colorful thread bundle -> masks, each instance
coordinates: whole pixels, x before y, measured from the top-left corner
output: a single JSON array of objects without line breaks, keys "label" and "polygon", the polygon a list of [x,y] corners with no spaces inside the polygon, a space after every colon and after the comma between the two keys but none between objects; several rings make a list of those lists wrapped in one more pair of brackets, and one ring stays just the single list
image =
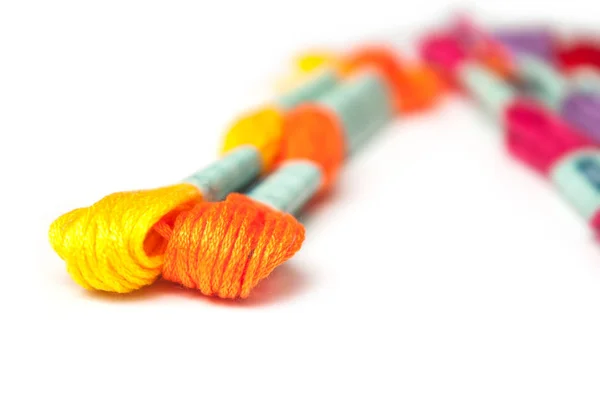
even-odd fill
[{"label": "colorful thread bundle", "polygon": [[[446,31],[427,36],[419,46],[424,63],[407,62],[385,45],[367,44],[344,53],[325,51],[307,52],[296,61],[299,71],[292,86],[271,101],[241,116],[224,136],[220,159],[174,185],[161,188],[111,194],[89,207],[76,209],[58,218],[50,227],[49,236],[53,248],[64,261],[73,280],[86,289],[127,294],[151,284],[159,277],[210,296],[231,299],[244,298],[277,267],[293,256],[302,246],[306,230],[295,217],[317,195],[326,194],[337,178],[344,163],[396,115],[425,110],[435,105],[448,80],[466,90],[504,131],[503,139],[510,155],[550,179],[561,194],[600,234],[600,93],[600,73],[589,71],[600,67],[598,43],[582,42],[566,46],[547,29],[501,30],[489,35],[467,18],[461,18]],[[583,64],[586,74],[572,72]]]},{"label": "colorful thread bundle", "polygon": [[[312,71],[311,76],[270,104],[241,117],[225,136],[221,159],[185,179],[182,183],[159,189],[111,194],[89,208],[77,209],[58,218],[50,227],[50,240],[56,252],[66,261],[68,272],[77,283],[87,289],[127,293],[151,284],[159,277],[198,290],[206,295],[224,298],[245,298],[260,281],[299,250],[304,239],[304,227],[292,216],[319,192],[324,192],[335,180],[343,162],[390,119],[411,95],[418,97],[420,107],[429,106],[439,87],[427,80],[427,90],[419,90],[424,80],[417,68],[408,76],[395,55],[385,48],[368,46],[350,54],[342,68],[328,66]],[[238,194],[257,180],[257,185],[246,195]],[[418,83],[410,81],[416,75]]]},{"label": "colorful thread bundle", "polygon": [[526,97],[519,96],[517,89],[513,87],[500,76],[477,60],[477,54],[469,54],[469,45],[464,46],[465,41],[457,31],[451,29],[446,34],[433,34],[423,40],[421,47],[423,57],[457,78],[471,95],[493,118],[505,131],[504,139],[509,152],[517,159],[549,178],[564,198],[582,215],[595,231],[600,232],[600,187],[598,178],[600,169],[600,151],[594,143],[569,125],[558,116],[553,114],[551,109]]},{"label": "colorful thread bundle", "polygon": [[[513,53],[511,58],[507,57],[506,62],[512,64],[517,77],[537,99],[542,101],[548,106],[558,111],[564,119],[595,142],[600,143],[600,93],[582,89],[576,81],[572,81],[562,76],[559,70],[546,60],[534,55]],[[471,21],[463,19],[454,30],[457,39],[464,44],[476,41],[488,43],[493,40],[487,33],[477,27]]]},{"label": "colorful thread bundle", "polygon": [[[127,293],[153,283],[163,272],[164,266],[173,269],[172,263],[182,253],[171,254],[174,243],[185,238],[188,231],[168,227],[185,225],[181,220],[188,219],[200,211],[205,212],[212,207],[206,203],[222,200],[229,193],[242,190],[264,173],[268,172],[275,164],[281,138],[280,113],[266,108],[239,120],[224,138],[224,156],[216,162],[185,179],[182,183],[158,189],[116,193],[106,197],[90,207],[73,210],[57,219],[50,227],[50,240],[54,249],[67,264],[67,270],[74,280],[84,288],[112,292]],[[332,75],[319,75],[286,95],[277,102],[281,108],[290,109],[306,100],[317,97],[336,83]],[[211,270],[197,269],[197,273],[205,275]],[[202,242],[209,248],[215,243]],[[249,274],[246,279],[252,281],[253,277]],[[243,280],[240,286],[250,283]],[[176,235],[180,231],[185,235]]]}]

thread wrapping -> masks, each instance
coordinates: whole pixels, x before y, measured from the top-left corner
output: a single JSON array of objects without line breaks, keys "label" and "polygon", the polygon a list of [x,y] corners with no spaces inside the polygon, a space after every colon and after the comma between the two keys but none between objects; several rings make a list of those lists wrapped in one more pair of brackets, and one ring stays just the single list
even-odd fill
[{"label": "thread wrapping", "polygon": [[550,174],[550,178],[556,188],[566,201],[571,204],[576,211],[589,223],[593,223],[594,219],[600,211],[600,151],[596,150],[588,149],[574,152],[560,160],[553,168]]},{"label": "thread wrapping", "polygon": [[517,93],[515,89],[501,79],[485,68],[475,63],[465,63],[459,70],[459,79],[470,94],[478,103],[489,117],[496,123],[502,124],[504,119],[504,113],[507,106],[515,100]]},{"label": "thread wrapping", "polygon": [[334,68],[323,68],[311,73],[301,84],[294,89],[279,96],[275,101],[275,105],[280,109],[287,111],[296,107],[301,104],[318,98],[331,90],[340,83],[340,77]]},{"label": "thread wrapping", "polygon": [[393,100],[388,88],[377,71],[371,69],[349,79],[347,83],[343,85],[338,89],[330,92],[318,100],[317,103],[334,113],[339,120],[344,137],[348,157],[365,143],[365,141],[392,119],[394,112],[391,104]]},{"label": "thread wrapping", "polygon": [[248,196],[256,201],[266,204],[275,209],[294,215],[298,214],[301,209],[318,191],[322,184],[323,172],[319,166],[310,161],[300,159],[298,160],[287,160],[283,162],[275,172],[247,194]]},{"label": "thread wrapping", "polygon": [[224,199],[228,193],[242,190],[250,184],[259,175],[262,168],[262,162],[260,152],[256,147],[249,145],[242,145],[227,153],[219,160],[191,175],[183,181],[193,185],[202,193],[204,200],[212,202]]}]

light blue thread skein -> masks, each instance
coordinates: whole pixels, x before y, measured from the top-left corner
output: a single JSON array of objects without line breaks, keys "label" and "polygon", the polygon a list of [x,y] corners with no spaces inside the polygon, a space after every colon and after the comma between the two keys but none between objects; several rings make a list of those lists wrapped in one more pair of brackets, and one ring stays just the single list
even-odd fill
[{"label": "light blue thread skein", "polygon": [[587,221],[591,221],[600,209],[600,151],[596,150],[581,150],[568,155],[554,166],[551,172],[551,179],[553,183],[568,202],[572,204],[579,214]]}]

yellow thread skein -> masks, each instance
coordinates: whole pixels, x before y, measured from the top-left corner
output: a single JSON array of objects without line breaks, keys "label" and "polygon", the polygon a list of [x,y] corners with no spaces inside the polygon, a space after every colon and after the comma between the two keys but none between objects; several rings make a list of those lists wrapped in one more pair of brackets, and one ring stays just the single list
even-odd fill
[{"label": "yellow thread skein", "polygon": [[[245,114],[231,127],[225,136],[223,141],[220,153],[224,154],[235,148],[245,144],[250,144],[259,148],[262,156],[264,165],[272,165],[278,153],[282,130],[283,115],[277,108],[270,106],[265,107],[265,108]],[[265,173],[269,169],[263,169]]]},{"label": "yellow thread skein", "polygon": [[115,193],[107,196],[90,207],[76,209],[56,219],[50,226],[49,237],[52,247],[66,263],[68,272],[75,281],[84,288],[122,293],[130,292],[153,283],[160,275],[163,262],[164,241],[152,228],[157,222],[170,213],[176,213],[191,207],[202,200],[202,195],[198,189],[189,184],[179,184],[157,189]]}]

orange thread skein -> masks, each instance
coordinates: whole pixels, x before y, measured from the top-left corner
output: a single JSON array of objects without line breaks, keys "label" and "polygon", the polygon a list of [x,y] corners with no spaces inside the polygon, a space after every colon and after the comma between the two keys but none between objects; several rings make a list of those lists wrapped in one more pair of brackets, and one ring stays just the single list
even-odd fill
[{"label": "orange thread skein", "polygon": [[230,194],[225,201],[214,203],[204,203],[196,206],[180,215],[172,227],[166,222],[162,222],[157,225],[157,229],[162,230],[168,242],[165,252],[165,263],[163,267],[163,278],[190,288],[199,290],[205,295],[231,299],[248,297],[252,289],[277,266],[292,257],[301,247],[305,234],[304,227],[292,216],[270,208],[240,194]]}]

